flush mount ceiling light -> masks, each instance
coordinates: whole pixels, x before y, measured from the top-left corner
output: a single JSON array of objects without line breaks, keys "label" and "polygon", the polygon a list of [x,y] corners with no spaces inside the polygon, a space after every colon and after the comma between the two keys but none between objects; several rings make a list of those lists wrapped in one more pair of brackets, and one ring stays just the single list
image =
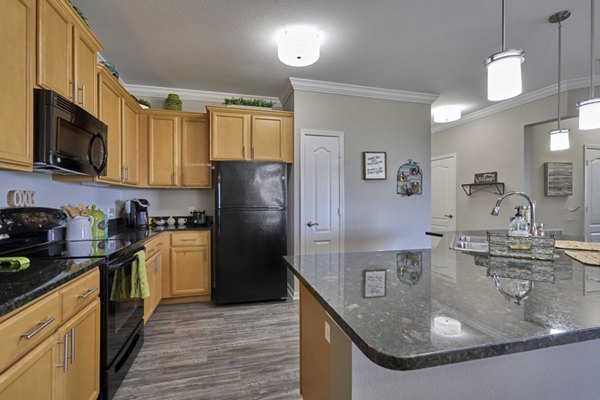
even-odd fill
[{"label": "flush mount ceiling light", "polygon": [[522,93],[522,87],[521,64],[524,60],[524,54],[523,50],[516,50],[514,49],[506,50],[505,41],[506,32],[505,31],[505,0],[502,0],[502,51],[494,54],[487,58],[485,62],[485,66],[487,70],[488,100],[493,101],[505,100],[516,96]]},{"label": "flush mount ceiling light", "polygon": [[590,99],[583,101],[578,104],[579,112],[579,130],[587,130],[600,128],[600,98],[595,98],[594,93],[594,86],[593,82],[594,70],[594,15],[595,9],[594,4],[594,0],[591,0],[591,22],[590,29],[591,33],[590,46]]},{"label": "flush mount ceiling light", "polygon": [[558,24],[558,70],[557,77],[558,75],[557,92],[557,129],[550,132],[550,151],[556,151],[568,149],[570,148],[569,137],[570,129],[561,129],[561,60],[562,26],[562,21],[563,21],[570,17],[571,13],[569,10],[564,10],[556,13],[550,16],[548,22]]},{"label": "flush mount ceiling light", "polygon": [[313,28],[305,26],[291,26],[284,29],[280,34],[278,40],[278,57],[281,62],[289,66],[300,67],[312,65],[320,58],[320,48],[321,40],[319,32]]},{"label": "flush mount ceiling light", "polygon": [[435,123],[446,123],[455,121],[460,119],[462,110],[460,106],[454,105],[446,105],[448,106],[443,106],[436,108],[433,112],[433,119]]}]

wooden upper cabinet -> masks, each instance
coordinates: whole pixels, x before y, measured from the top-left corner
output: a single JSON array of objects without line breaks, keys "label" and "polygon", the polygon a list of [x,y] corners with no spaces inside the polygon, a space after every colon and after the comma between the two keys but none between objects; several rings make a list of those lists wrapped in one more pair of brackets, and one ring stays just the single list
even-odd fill
[{"label": "wooden upper cabinet", "polygon": [[38,0],[37,19],[38,23],[37,52],[37,84],[42,87],[53,90],[86,109],[92,114],[97,115],[96,104],[97,82],[95,78],[96,53],[102,50],[102,45],[66,0]]},{"label": "wooden upper cabinet", "polygon": [[177,178],[177,171],[179,163],[179,117],[160,114],[150,114],[148,117],[148,186],[171,187],[176,187],[178,183]]},{"label": "wooden upper cabinet", "polygon": [[35,48],[35,0],[30,0],[0,1],[0,39],[0,53],[2,57],[2,73],[0,86],[2,90],[2,96],[0,102],[0,133],[0,168],[4,168],[20,170],[31,170],[32,166],[33,132],[33,91],[35,76],[34,54]]},{"label": "wooden upper cabinet", "polygon": [[250,159],[249,151],[250,133],[250,115],[241,113],[225,112],[217,112],[210,112],[210,132],[211,150],[210,155],[212,160],[241,160]]},{"label": "wooden upper cabinet", "polygon": [[207,106],[210,116],[211,160],[247,160],[293,162],[293,114],[288,112],[252,110],[248,110]]},{"label": "wooden upper cabinet", "polygon": [[181,180],[182,186],[189,187],[207,188],[211,186],[211,166],[208,149],[209,147],[209,136],[208,121],[206,115],[191,117],[182,117],[181,122],[182,127],[181,134]]},{"label": "wooden upper cabinet", "polygon": [[138,155],[139,151],[139,114],[137,110],[138,106],[131,100],[127,98],[122,98],[122,178],[124,183],[135,185],[139,183],[139,159]]},{"label": "wooden upper cabinet", "polygon": [[76,103],[83,108],[92,114],[97,116],[97,82],[96,78],[97,70],[96,71],[97,62],[96,47],[88,35],[83,31],[75,29],[74,34],[74,84],[75,90],[74,94]]},{"label": "wooden upper cabinet", "polygon": [[121,122],[121,100],[120,89],[117,83],[108,76],[108,72],[101,67],[98,76],[99,98],[99,108],[98,116],[108,127],[107,135],[108,157],[106,169],[106,176],[99,177],[99,179],[114,182],[121,182]]}]

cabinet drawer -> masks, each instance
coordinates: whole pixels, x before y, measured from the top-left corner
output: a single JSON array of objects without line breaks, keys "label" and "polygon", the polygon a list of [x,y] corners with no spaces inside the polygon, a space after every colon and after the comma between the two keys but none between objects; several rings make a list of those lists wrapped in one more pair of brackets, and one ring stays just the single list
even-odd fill
[{"label": "cabinet drawer", "polygon": [[100,289],[99,270],[95,269],[72,282],[59,291],[62,301],[62,320],[64,321],[89,304],[99,296]]},{"label": "cabinet drawer", "polygon": [[209,231],[202,231],[198,232],[190,232],[172,233],[171,238],[171,246],[189,246],[208,245],[210,237]]},{"label": "cabinet drawer", "polygon": [[168,239],[168,235],[160,234],[159,236],[152,239],[148,241],[144,245],[146,249],[145,255],[146,259],[150,258],[162,249],[165,245]]},{"label": "cabinet drawer", "polygon": [[60,307],[60,300],[58,292],[55,292],[25,308],[0,324],[0,370],[3,370],[16,360],[34,347],[50,334],[54,332],[61,322]]}]

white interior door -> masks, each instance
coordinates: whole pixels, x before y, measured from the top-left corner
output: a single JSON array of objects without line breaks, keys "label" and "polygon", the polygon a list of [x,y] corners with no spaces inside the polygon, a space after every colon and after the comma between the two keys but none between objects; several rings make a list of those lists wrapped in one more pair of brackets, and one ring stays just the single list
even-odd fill
[{"label": "white interior door", "polygon": [[456,231],[456,225],[455,221],[456,209],[456,154],[449,154],[447,155],[433,157],[431,163],[431,189],[432,193],[431,228],[434,231]]},{"label": "white interior door", "polygon": [[585,170],[584,174],[585,186],[584,190],[585,194],[584,230],[585,240],[591,242],[600,242],[600,147],[596,146],[589,146],[584,146],[585,160]]},{"label": "white interior door", "polygon": [[300,225],[302,242],[301,247],[303,254],[339,253],[343,251],[343,211],[342,207],[343,185],[343,132],[327,132],[302,130],[302,136],[301,203]]}]

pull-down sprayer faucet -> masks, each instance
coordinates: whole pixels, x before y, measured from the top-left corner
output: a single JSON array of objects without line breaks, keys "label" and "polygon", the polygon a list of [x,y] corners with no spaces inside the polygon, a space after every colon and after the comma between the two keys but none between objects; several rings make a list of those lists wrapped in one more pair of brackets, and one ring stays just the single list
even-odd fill
[{"label": "pull-down sprayer faucet", "polygon": [[535,220],[535,204],[529,195],[523,192],[512,191],[506,193],[498,198],[494,207],[491,213],[494,216],[498,216],[501,202],[507,197],[513,195],[517,195],[521,196],[527,200],[530,206],[530,213],[531,221],[529,229],[531,236],[537,236],[537,226]]}]

